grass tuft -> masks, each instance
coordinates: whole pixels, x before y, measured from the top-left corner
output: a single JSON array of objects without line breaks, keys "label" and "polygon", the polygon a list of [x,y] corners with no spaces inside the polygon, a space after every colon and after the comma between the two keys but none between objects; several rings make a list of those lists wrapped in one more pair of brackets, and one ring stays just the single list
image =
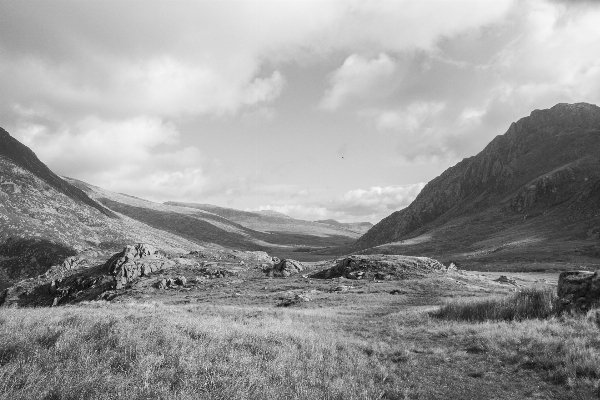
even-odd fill
[{"label": "grass tuft", "polygon": [[520,321],[528,319],[543,319],[555,314],[557,296],[553,290],[545,288],[531,288],[517,292],[508,296],[474,301],[454,301],[446,304],[430,315],[439,319],[474,322],[497,321]]}]

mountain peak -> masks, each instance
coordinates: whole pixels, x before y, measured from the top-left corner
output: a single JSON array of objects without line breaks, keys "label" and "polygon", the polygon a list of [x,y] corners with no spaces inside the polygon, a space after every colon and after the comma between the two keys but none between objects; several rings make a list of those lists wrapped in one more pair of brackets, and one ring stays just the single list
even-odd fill
[{"label": "mountain peak", "polygon": [[105,215],[112,217],[117,217],[114,213],[89,198],[84,192],[65,181],[55,174],[43,163],[38,158],[33,151],[13,137],[4,129],[0,127],[0,157],[5,157],[13,163],[18,166],[29,171],[44,181],[55,189],[73,199],[81,202],[96,209]]},{"label": "mountain peak", "polygon": [[[529,215],[546,216],[543,224],[524,235],[523,240],[557,234],[544,226],[554,224],[558,221],[570,221],[570,232],[564,229],[559,233],[571,237],[587,237],[593,223],[599,219],[597,194],[600,182],[600,107],[586,103],[560,103],[549,109],[538,110],[512,124],[506,133],[495,138],[476,156],[466,158],[429,182],[413,202],[408,207],[385,218],[357,241],[354,247],[361,249],[401,241],[424,234],[436,238],[429,234],[446,226],[463,227],[448,229],[445,235],[461,235],[455,239],[467,247],[491,235],[502,236],[500,232],[505,229],[513,229],[511,235],[516,236],[515,230],[522,228]],[[473,235],[470,225],[475,215],[483,215],[481,219],[487,221],[481,235]],[[453,242],[440,236],[439,242]],[[496,226],[496,220],[505,222]]]}]

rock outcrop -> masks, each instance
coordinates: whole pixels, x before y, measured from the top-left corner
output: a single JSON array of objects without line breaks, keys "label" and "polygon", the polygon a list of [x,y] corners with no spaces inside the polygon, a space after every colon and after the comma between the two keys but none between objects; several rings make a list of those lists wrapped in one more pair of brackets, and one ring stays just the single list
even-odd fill
[{"label": "rock outcrop", "polygon": [[[521,224],[531,216],[539,216],[551,211],[556,212],[548,224],[559,219],[580,220],[581,228],[575,223],[569,229],[578,231],[572,232],[564,231],[565,237],[580,234],[579,229],[590,229],[590,218],[598,219],[598,201],[600,191],[600,108],[592,104],[579,103],[575,104],[559,104],[547,110],[535,110],[528,116],[511,125],[506,133],[495,138],[477,155],[464,159],[428,183],[409,206],[388,216],[372,228],[349,248],[340,251],[355,251],[413,238],[444,226],[450,227],[443,238],[451,249],[456,249],[454,242],[466,247],[485,238],[478,236],[466,240],[462,227],[469,234],[470,221],[465,219],[480,212],[495,213],[494,221],[502,221],[498,228],[489,230],[489,235],[498,235],[498,230],[509,229],[515,224]],[[423,253],[422,249],[414,248],[413,254]],[[455,233],[456,237],[451,240],[448,236]]]},{"label": "rock outcrop", "polygon": [[311,278],[328,279],[342,277],[349,279],[387,280],[404,279],[422,277],[433,273],[448,272],[449,268],[436,260],[425,257],[418,257],[387,255],[353,255],[336,261],[336,266],[312,275]]},{"label": "rock outcrop", "polygon": [[137,244],[135,245],[127,245],[121,252],[114,255],[106,262],[105,266],[109,274],[115,277],[115,288],[120,289],[128,283],[141,276],[147,276],[154,272],[172,267],[174,263],[168,259],[157,249],[147,244]]},{"label": "rock outcrop", "polygon": [[271,267],[267,270],[267,276],[280,277],[286,277],[297,274],[305,269],[304,265],[300,262],[295,260],[289,259],[283,259],[276,264]]},{"label": "rock outcrop", "polygon": [[578,312],[586,312],[592,308],[600,306],[600,271],[590,272],[592,271],[567,271],[560,274],[557,288],[558,300],[558,308],[559,312],[571,311]]}]

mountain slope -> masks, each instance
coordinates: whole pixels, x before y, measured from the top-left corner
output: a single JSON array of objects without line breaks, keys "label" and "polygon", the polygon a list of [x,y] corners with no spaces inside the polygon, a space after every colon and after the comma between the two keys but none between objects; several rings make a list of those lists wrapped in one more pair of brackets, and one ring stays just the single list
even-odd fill
[{"label": "mountain slope", "polygon": [[5,129],[0,128],[0,156],[20,167],[30,172],[38,178],[44,181],[58,191],[74,200],[79,201],[93,208],[110,217],[115,217],[114,213],[111,212],[99,204],[88,197],[84,192],[65,181],[52,172],[47,166],[40,161],[33,151],[12,137]]},{"label": "mountain slope", "polygon": [[110,253],[128,243],[142,241],[169,249],[184,248],[188,249],[200,248],[197,244],[171,234],[154,229],[137,221],[117,215],[92,199],[81,190],[56,175],[36,157],[31,150],[14,139],[4,130],[0,128],[0,290],[18,280],[39,274],[68,257],[76,254],[97,255],[101,253]]},{"label": "mountain slope", "polygon": [[364,234],[371,228],[375,225],[371,224],[373,223],[367,222],[343,223],[333,219],[329,219],[325,220],[318,220],[314,222],[316,222],[324,224],[338,227],[342,227],[346,229]]},{"label": "mountain slope", "polygon": [[597,240],[600,230],[600,108],[589,103],[559,104],[547,110],[534,110],[531,115],[512,124],[505,134],[497,137],[477,155],[463,160],[428,183],[414,201],[406,208],[392,214],[377,224],[346,250],[372,249],[409,254],[426,251],[423,255],[440,255],[477,258],[477,254],[495,253],[493,257],[500,258],[502,251],[510,258],[510,247],[518,247],[526,252],[537,251],[552,253],[551,248],[570,254],[596,258],[600,253]]},{"label": "mountain slope", "polygon": [[256,212],[244,211],[207,204],[188,203],[178,202],[166,202],[165,205],[184,207],[205,211],[222,217],[246,227],[257,231],[266,232],[278,232],[294,234],[303,234],[322,237],[341,235],[350,238],[358,238],[358,234],[362,233],[343,224],[322,223],[322,221],[309,221],[296,219],[281,213],[269,210]]},{"label": "mountain slope", "polygon": [[[173,234],[195,243],[202,245],[209,243],[240,250],[263,250],[280,257],[286,256],[297,248],[308,248],[344,245],[356,238],[358,234],[345,230],[335,229],[310,222],[297,220],[288,217],[268,216],[214,206],[207,206],[208,211],[190,204],[169,202],[162,204],[119,193],[115,193],[68,177],[69,182],[83,190],[91,197],[119,215],[123,215],[159,230]],[[263,220],[283,220],[289,229],[278,231],[267,231],[252,229],[252,225],[245,225],[236,221],[248,219],[246,214]],[[317,229],[307,229],[303,224]]]}]

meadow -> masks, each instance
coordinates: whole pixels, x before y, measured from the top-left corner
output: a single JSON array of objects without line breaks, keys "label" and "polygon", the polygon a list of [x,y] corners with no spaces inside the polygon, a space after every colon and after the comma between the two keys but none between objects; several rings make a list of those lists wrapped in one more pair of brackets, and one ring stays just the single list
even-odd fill
[{"label": "meadow", "polygon": [[[401,307],[397,300],[377,301],[376,294],[367,294],[363,306],[356,302],[354,308],[333,306],[277,308],[253,305],[243,306],[204,304],[168,305],[153,302],[113,304],[98,302],[55,308],[0,308],[0,399],[425,399],[540,398],[579,399],[596,398],[600,392],[600,321],[596,310],[581,316],[529,315],[515,318],[471,318],[467,315],[480,315],[481,308],[500,308],[523,303],[523,295],[518,293],[451,299],[448,305],[435,304],[434,298],[405,298]],[[548,288],[529,292],[526,297],[548,296]],[[537,304],[546,308],[546,301]]]}]

